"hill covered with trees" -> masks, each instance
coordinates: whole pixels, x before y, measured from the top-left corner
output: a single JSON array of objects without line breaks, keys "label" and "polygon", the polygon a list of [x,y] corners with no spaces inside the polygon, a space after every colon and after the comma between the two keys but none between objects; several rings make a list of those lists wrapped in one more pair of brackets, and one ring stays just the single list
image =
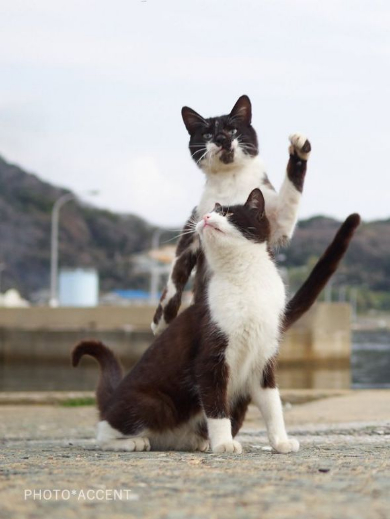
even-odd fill
[{"label": "hill covered with trees", "polygon": [[[12,287],[17,288],[24,296],[29,297],[32,292],[49,287],[51,211],[54,203],[61,195],[69,192],[41,180],[35,175],[26,172],[17,166],[8,163],[0,157],[0,263],[5,264],[2,282],[2,290]],[[132,254],[149,248],[154,227],[137,216],[117,214],[78,203],[70,202],[61,209],[59,250],[60,266],[96,267],[101,277],[101,286],[104,291],[120,287],[136,286],[146,281],[134,276],[132,263],[130,258]]]},{"label": "hill covered with trees", "polygon": [[[0,260],[5,266],[2,278],[2,290],[15,286],[25,297],[49,287],[51,210],[56,199],[68,191],[43,181],[36,176],[0,158]],[[99,272],[102,290],[148,287],[148,277],[137,274],[132,259],[133,254],[149,249],[155,227],[135,215],[118,214],[79,203],[68,203],[61,211],[60,246],[60,264],[64,266],[96,267]],[[334,281],[334,286],[342,285],[359,287],[360,303],[390,310],[390,219],[363,223],[356,235],[339,272]],[[303,279],[316,258],[321,255],[341,223],[331,218],[318,216],[300,221],[290,246],[283,250],[283,265],[289,269],[293,285]]]}]

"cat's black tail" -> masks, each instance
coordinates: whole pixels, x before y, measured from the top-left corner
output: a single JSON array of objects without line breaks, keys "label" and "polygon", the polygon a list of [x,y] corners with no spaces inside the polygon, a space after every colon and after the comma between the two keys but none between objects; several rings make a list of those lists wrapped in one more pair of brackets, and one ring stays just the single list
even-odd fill
[{"label": "cat's black tail", "polygon": [[311,307],[326,284],[336,270],[341,260],[345,254],[356,229],[359,225],[361,220],[359,215],[355,213],[348,216],[337,232],[333,240],[316,264],[307,279],[289,302],[287,306],[283,323],[283,331],[285,331],[294,323]]},{"label": "cat's black tail", "polygon": [[100,413],[104,411],[115,389],[123,377],[121,367],[113,352],[101,342],[93,340],[83,340],[74,347],[71,355],[73,368],[79,364],[80,359],[86,354],[91,356],[97,360],[101,369],[101,373],[96,392],[97,403]]}]

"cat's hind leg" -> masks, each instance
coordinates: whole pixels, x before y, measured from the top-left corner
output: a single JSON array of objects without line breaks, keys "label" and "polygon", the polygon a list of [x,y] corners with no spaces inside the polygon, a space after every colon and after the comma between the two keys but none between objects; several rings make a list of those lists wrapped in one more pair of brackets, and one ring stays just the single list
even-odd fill
[{"label": "cat's hind leg", "polygon": [[97,443],[102,450],[113,451],[122,451],[135,452],[150,451],[150,443],[149,439],[146,435],[146,431],[142,431],[138,434],[133,436],[127,436],[111,426],[106,420],[98,422],[97,433]]}]

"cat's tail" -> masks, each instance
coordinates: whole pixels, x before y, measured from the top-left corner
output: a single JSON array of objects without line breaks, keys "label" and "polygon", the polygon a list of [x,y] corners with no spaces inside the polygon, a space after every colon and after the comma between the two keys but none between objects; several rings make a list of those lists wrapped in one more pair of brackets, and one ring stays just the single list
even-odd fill
[{"label": "cat's tail", "polygon": [[112,350],[107,347],[101,342],[93,340],[83,340],[74,347],[71,356],[73,368],[77,366],[84,355],[89,355],[96,359],[100,366],[101,373],[96,392],[97,404],[101,414],[105,409],[115,389],[123,378],[122,369]]},{"label": "cat's tail", "polygon": [[316,264],[307,279],[288,303],[287,306],[283,323],[283,331],[285,331],[303,315],[313,304],[322,290],[336,270],[341,260],[345,254],[356,229],[359,225],[361,220],[359,214],[355,213],[348,216],[337,232],[333,240]]}]

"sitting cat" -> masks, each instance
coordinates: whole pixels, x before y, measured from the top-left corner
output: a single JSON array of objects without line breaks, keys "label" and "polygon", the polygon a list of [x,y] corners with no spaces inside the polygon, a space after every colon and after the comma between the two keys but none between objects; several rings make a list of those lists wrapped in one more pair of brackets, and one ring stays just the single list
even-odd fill
[{"label": "sitting cat", "polygon": [[[285,428],[280,397],[275,381],[275,361],[281,332],[284,328],[285,289],[270,252],[270,224],[265,212],[264,197],[259,189],[254,189],[245,204],[228,207],[216,204],[214,211],[205,215],[196,227],[206,257],[210,275],[204,298],[182,312],[164,332],[156,339],[130,373],[123,378],[120,367],[111,350],[97,342],[83,341],[73,349],[72,362],[75,367],[86,353],[97,359],[101,367],[101,378],[96,392],[100,416],[97,441],[103,449],[136,451],[149,450],[207,450],[210,441],[212,452],[241,452],[241,446],[234,438],[242,425],[249,402],[253,401],[259,408],[265,421],[270,443],[277,452],[286,453],[299,450],[298,441],[288,438]],[[359,222],[358,215],[352,215],[344,223],[325,255],[331,256],[338,247],[345,250]],[[314,270],[318,274],[322,269],[320,260]]]},{"label": "sitting cat", "polygon": [[187,106],[182,109],[183,120],[190,135],[189,149],[194,160],[206,176],[206,184],[199,203],[184,228],[182,236],[177,245],[176,256],[166,288],[163,293],[151,326],[155,335],[161,332],[176,316],[180,307],[182,293],[193,268],[197,267],[194,288],[194,301],[202,299],[204,288],[203,282],[206,272],[203,255],[200,250],[198,236],[192,232],[192,225],[204,214],[212,209],[217,200],[226,206],[244,203],[253,188],[261,188],[266,202],[266,211],[270,226],[269,246],[274,247],[284,244],[292,235],[297,219],[297,213],[303,187],[307,164],[311,149],[309,141],[302,134],[295,134],[290,137],[289,158],[286,175],[279,194],[275,191],[267,176],[263,162],[260,157],[256,132],[251,125],[252,112],[250,99],[244,95],[239,98],[229,115],[206,119]]}]

